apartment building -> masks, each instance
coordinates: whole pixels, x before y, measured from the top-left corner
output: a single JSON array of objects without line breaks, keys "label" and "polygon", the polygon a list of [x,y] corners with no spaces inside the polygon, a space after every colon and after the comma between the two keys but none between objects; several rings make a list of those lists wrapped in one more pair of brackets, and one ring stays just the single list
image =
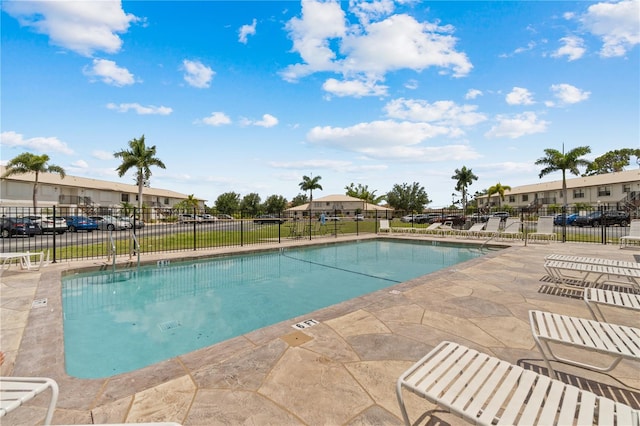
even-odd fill
[{"label": "apartment building", "polygon": [[[38,207],[46,208],[55,207],[76,212],[92,211],[99,213],[110,208],[120,208],[124,202],[138,206],[138,189],[137,185],[66,175],[63,179],[59,174],[51,173],[40,173],[37,198]],[[0,207],[29,207],[33,205],[32,197],[35,178],[33,173],[14,175],[0,179]],[[185,194],[163,189],[145,187],[143,191],[143,205],[148,207],[161,208],[172,208],[181,201],[189,197]],[[6,166],[0,166],[0,175],[5,174]],[[204,200],[200,200],[201,207],[204,207]]]},{"label": "apartment building", "polygon": [[[590,206],[596,208],[600,206],[607,209],[627,210],[640,208],[640,169],[590,176],[571,178],[567,175],[567,197],[566,204],[570,206],[578,204]],[[513,187],[509,191],[505,191],[504,200],[499,204],[517,208],[543,208],[552,205],[565,205],[562,188],[562,179],[554,181]],[[484,195],[477,197],[478,207],[498,207],[499,195],[494,193],[491,197]],[[508,182],[502,183],[508,185]]]}]

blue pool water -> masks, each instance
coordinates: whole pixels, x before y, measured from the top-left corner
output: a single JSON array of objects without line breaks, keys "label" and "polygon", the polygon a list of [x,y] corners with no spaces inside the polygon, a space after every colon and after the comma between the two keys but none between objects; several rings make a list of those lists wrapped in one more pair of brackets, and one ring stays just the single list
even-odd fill
[{"label": "blue pool water", "polygon": [[66,368],[69,375],[81,378],[100,378],[134,370],[235,337],[254,330],[396,284],[481,255],[478,249],[441,245],[429,245],[411,242],[385,241],[371,241],[328,245],[248,255],[228,256],[198,261],[171,263],[163,266],[143,267],[136,271],[83,273],[63,278],[62,282]]}]

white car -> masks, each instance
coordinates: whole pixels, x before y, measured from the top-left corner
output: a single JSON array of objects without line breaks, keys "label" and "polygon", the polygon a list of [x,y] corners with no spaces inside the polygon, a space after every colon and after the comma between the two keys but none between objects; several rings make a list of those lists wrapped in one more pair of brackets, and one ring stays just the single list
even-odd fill
[{"label": "white car", "polygon": [[103,216],[90,216],[90,219],[96,221],[100,230],[124,230],[131,229],[133,226],[131,222],[125,221],[115,217],[108,215]]},{"label": "white car", "polygon": [[34,215],[32,216],[27,216],[30,220],[36,223],[41,229],[43,233],[49,232],[54,233],[62,234],[66,231],[68,227],[66,221],[63,217],[56,216],[55,221],[54,220],[53,215]]}]

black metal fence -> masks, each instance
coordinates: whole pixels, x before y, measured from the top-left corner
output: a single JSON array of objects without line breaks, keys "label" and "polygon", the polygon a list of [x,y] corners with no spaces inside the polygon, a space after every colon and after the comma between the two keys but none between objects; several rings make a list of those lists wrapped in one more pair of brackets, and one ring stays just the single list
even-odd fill
[{"label": "black metal fence", "polygon": [[[615,223],[594,219],[598,214],[608,217],[605,210],[567,211],[566,220],[554,210],[529,211],[513,209],[479,213],[463,216],[459,210],[433,210],[419,214],[404,214],[378,210],[345,212],[337,210],[287,212],[273,215],[251,215],[241,211],[224,214],[195,210],[149,209],[137,210],[113,208],[103,209],[102,213],[73,211],[65,208],[32,208],[0,207],[2,222],[0,249],[3,253],[14,252],[46,252],[50,261],[78,259],[99,259],[148,253],[190,251],[214,248],[279,243],[285,240],[309,240],[319,238],[338,238],[342,236],[377,233],[382,219],[389,220],[391,227],[428,227],[433,221],[451,221],[454,228],[467,229],[475,222],[485,221],[494,214],[520,217],[525,233],[534,231],[538,216],[554,216],[558,241],[607,244],[614,243],[629,232],[629,222],[637,217],[637,212],[624,212],[627,216],[615,219]],[[90,229],[76,217],[96,219],[89,225]],[[577,220],[577,216],[589,218],[583,223]]]}]

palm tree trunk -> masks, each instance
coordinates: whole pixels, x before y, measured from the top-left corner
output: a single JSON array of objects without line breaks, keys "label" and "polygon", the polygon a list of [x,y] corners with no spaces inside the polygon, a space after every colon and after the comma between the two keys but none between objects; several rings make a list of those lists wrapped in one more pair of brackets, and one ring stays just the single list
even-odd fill
[{"label": "palm tree trunk", "polygon": [[32,201],[33,201],[34,213],[37,208],[37,196],[38,188],[39,174],[37,170],[35,173],[35,179],[33,188]]}]

